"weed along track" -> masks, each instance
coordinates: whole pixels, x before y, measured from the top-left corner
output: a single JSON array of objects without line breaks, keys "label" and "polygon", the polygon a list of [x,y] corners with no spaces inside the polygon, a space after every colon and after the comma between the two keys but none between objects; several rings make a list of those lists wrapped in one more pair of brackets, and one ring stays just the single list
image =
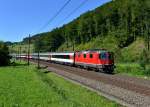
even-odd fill
[{"label": "weed along track", "polygon": [[[126,76],[122,75],[112,75],[96,72],[90,71],[86,71],[88,70],[73,67],[56,64],[40,61],[41,65],[48,66],[48,70],[51,71],[55,72],[55,73],[60,75],[68,79],[72,80],[92,89],[101,93],[105,96],[111,99],[116,101],[121,104],[127,106],[136,106],[145,107],[150,106],[150,80],[146,80],[133,77]],[[35,60],[34,62],[36,62]]]}]

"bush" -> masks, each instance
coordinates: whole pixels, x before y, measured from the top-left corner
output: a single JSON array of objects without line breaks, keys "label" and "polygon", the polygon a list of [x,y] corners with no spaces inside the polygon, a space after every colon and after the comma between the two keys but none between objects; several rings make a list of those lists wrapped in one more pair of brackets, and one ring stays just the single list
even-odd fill
[{"label": "bush", "polygon": [[146,65],[150,63],[150,61],[149,52],[144,49],[141,55],[140,60],[139,62],[141,67],[145,70],[146,70]]},{"label": "bush", "polygon": [[148,76],[150,76],[150,68],[148,68],[144,70],[144,74]]},{"label": "bush", "polygon": [[0,42],[0,66],[5,66],[10,64],[10,59],[11,57],[9,55],[9,50],[7,46],[5,46],[7,45],[2,42]]},{"label": "bush", "polygon": [[143,71],[141,66],[139,64],[133,63],[125,63],[123,64],[117,64],[117,66],[115,70],[116,73],[126,73],[136,75],[142,75],[144,71]]}]

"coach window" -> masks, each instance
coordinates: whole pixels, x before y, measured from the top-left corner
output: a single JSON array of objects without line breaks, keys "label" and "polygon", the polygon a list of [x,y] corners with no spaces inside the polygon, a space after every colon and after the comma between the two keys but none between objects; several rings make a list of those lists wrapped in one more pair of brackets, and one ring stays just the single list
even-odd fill
[{"label": "coach window", "polygon": [[90,58],[93,58],[93,54],[90,54]]},{"label": "coach window", "polygon": [[66,59],[70,59],[70,56],[68,55],[66,55]]},{"label": "coach window", "polygon": [[84,54],[84,58],[86,58],[86,54]]}]

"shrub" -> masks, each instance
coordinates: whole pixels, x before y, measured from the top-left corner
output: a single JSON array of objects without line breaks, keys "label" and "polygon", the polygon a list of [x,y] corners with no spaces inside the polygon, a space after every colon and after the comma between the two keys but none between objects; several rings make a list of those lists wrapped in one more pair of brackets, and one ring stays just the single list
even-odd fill
[{"label": "shrub", "polygon": [[9,55],[9,50],[7,46],[5,46],[7,45],[2,42],[0,42],[0,66],[4,66],[9,65],[10,61],[10,57],[11,58]]},{"label": "shrub", "polygon": [[144,70],[144,74],[148,76],[150,76],[150,68],[148,68]]},{"label": "shrub", "polygon": [[145,70],[146,70],[146,66],[150,61],[149,52],[144,49],[140,57],[140,61],[139,62],[141,67]]}]

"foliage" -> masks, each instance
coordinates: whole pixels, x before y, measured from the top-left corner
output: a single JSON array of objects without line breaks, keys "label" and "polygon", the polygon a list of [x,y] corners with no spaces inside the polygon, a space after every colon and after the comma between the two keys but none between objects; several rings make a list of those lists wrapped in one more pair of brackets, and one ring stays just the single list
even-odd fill
[{"label": "foliage", "polygon": [[35,39],[33,43],[34,43],[35,53],[36,51],[37,53],[38,49],[41,49],[38,51],[42,52],[52,51],[56,51],[56,48],[57,50],[59,46],[64,42],[64,38],[62,36],[60,32],[62,32],[61,29],[56,29],[51,32],[39,34],[41,35],[39,36]]},{"label": "foliage", "polygon": [[144,74],[150,77],[150,65],[147,65],[145,71],[144,69]]},{"label": "foliage", "polygon": [[143,51],[140,58],[140,63],[141,67],[145,70],[146,69],[146,65],[150,63],[150,52],[149,52],[145,50],[143,50]]},{"label": "foliage", "polygon": [[120,63],[116,64],[116,71],[115,69],[116,73],[134,73],[132,74],[136,73],[135,74],[139,73],[137,74],[142,74],[142,69],[138,63]]},{"label": "foliage", "polygon": [[13,44],[12,42],[8,41],[4,43],[8,46],[9,46]]},{"label": "foliage", "polygon": [[142,55],[141,55],[144,49],[146,49],[145,45],[144,44],[144,39],[142,38],[136,38],[136,40],[131,44],[127,47],[123,48],[118,51],[121,51],[116,53],[118,53],[118,57],[117,58],[119,59],[116,59],[120,62],[125,62],[123,63],[132,62],[136,62],[136,63],[140,62],[141,58]]},{"label": "foliage", "polygon": [[10,61],[9,50],[7,46],[7,45],[2,42],[0,42],[0,66],[4,66],[9,65]]},{"label": "foliage", "polygon": [[116,66],[115,73],[118,73],[130,75],[139,77],[143,77],[150,78],[150,65],[146,65],[145,69],[144,70],[142,66],[141,68],[141,65],[137,63],[117,63]]}]

